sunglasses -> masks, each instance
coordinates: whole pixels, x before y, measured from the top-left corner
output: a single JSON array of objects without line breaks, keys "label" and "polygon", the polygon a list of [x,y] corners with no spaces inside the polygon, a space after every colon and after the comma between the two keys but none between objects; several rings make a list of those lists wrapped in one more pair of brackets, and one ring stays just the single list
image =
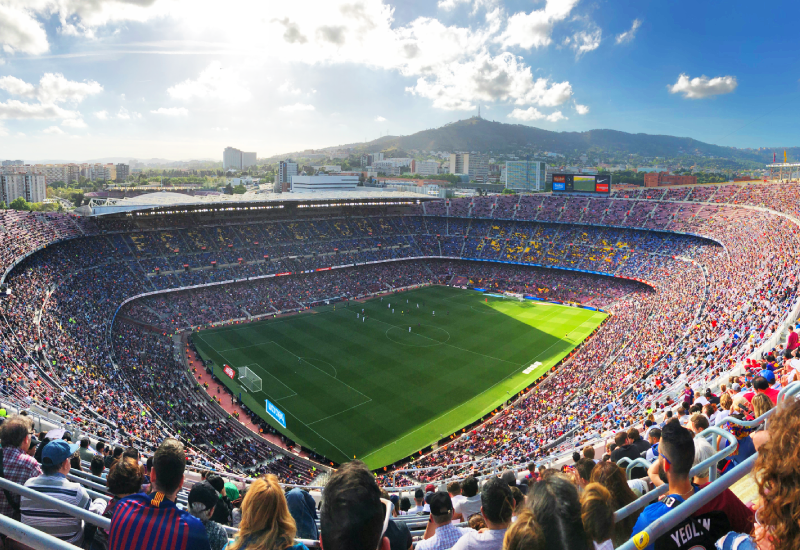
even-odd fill
[{"label": "sunglasses", "polygon": [[378,550],[380,550],[381,544],[384,536],[388,528],[389,521],[391,517],[392,508],[392,504],[389,500],[381,498],[380,501],[384,504],[385,508],[385,515],[382,528],[381,534],[378,543]]},{"label": "sunglasses", "polygon": [[663,458],[665,462],[671,465],[671,463],[669,459],[662,453],[659,450],[659,455]]}]

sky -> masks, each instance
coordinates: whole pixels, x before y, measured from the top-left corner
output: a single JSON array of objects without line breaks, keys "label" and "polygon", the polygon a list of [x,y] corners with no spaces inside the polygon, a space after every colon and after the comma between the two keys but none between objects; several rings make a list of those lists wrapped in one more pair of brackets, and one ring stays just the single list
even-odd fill
[{"label": "sky", "polygon": [[582,131],[601,128],[689,137],[727,147],[800,146],[795,130],[800,124],[800,65],[793,23],[800,11],[797,1],[773,1],[760,6],[744,1],[713,2],[674,0],[288,0],[0,0],[0,159],[79,161],[110,157],[220,160],[225,146],[258,152],[258,157],[412,133],[476,115],[479,105],[483,118],[559,131]]}]

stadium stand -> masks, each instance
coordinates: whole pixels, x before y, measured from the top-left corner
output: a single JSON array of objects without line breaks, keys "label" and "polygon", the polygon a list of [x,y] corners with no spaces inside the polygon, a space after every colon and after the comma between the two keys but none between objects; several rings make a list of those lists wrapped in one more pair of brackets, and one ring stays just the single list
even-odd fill
[{"label": "stadium stand", "polygon": [[[142,459],[165,456],[164,438],[176,438],[185,449],[187,481],[152,487],[188,509],[190,488],[200,481],[198,470],[213,471],[249,489],[238,512],[268,497],[266,488],[248,481],[246,475],[274,474],[266,480],[313,487],[328,476],[326,497],[359,485],[363,499],[355,516],[369,525],[385,520],[378,484],[400,497],[408,487],[440,486],[472,476],[483,482],[488,530],[505,533],[507,545],[527,531],[556,547],[558,535],[535,514],[547,490],[564,494],[564,502],[577,503],[559,521],[576,523],[585,543],[606,543],[612,535],[591,528],[574,484],[582,486],[572,454],[588,447],[603,454],[614,437],[624,449],[650,448],[629,429],[671,425],[663,461],[621,459],[628,476],[640,465],[667,470],[668,483],[655,488],[653,477],[628,482],[639,498],[617,501],[616,522],[634,514],[640,519],[620,548],[641,548],[680,529],[715,506],[735,534],[719,534],[746,544],[754,518],[741,522],[727,489],[758,465],[761,506],[754,539],[771,532],[773,548],[796,548],[797,525],[773,488],[793,489],[797,476],[776,464],[797,450],[797,338],[787,337],[786,327],[798,317],[797,273],[792,260],[799,247],[797,186],[747,183],[616,193],[605,199],[549,196],[487,197],[432,202],[409,214],[372,209],[303,218],[255,217],[217,221],[164,216],[146,222],[87,220],[65,215],[0,211],[0,268],[11,291],[1,302],[0,391],[6,410],[24,411],[31,425],[14,435],[10,419],[2,429],[5,489],[109,533],[109,547],[119,547],[117,530],[131,526],[28,488],[42,459],[23,459],[36,421],[41,432],[65,427],[75,440],[87,433],[92,442],[127,448]],[[614,315],[551,376],[496,415],[412,462],[403,462],[376,477],[355,463],[331,474],[324,457],[293,453],[275,437],[252,432],[225,413],[188,373],[183,342],[171,338],[175,330],[232,319],[304,309],[326,299],[349,299],[407,285],[459,282],[604,307]],[[693,407],[722,422],[695,435],[727,444],[687,472],[672,474],[665,461],[688,455],[687,434],[671,428]],[[513,528],[489,503],[509,501],[505,490],[493,481],[504,468],[513,472],[503,479],[528,491],[526,520]],[[72,548],[71,543],[17,522],[7,509],[0,518],[0,533],[35,548]],[[99,507],[113,498],[111,479],[87,475],[88,463],[59,464]],[[334,509],[324,510],[319,523],[326,548],[348,538]],[[211,531],[201,509],[198,517],[176,512],[188,532]],[[391,523],[404,524],[411,538],[423,536],[427,521],[400,515]],[[749,401],[762,393],[776,406],[756,419]],[[341,265],[349,268],[283,278],[279,286],[271,275],[280,272],[296,273]],[[706,472],[711,483],[680,492],[689,478]],[[679,496],[656,508],[644,507],[667,492]],[[376,528],[363,548],[375,548],[384,535]],[[717,399],[728,415],[702,408]],[[26,479],[11,475],[27,463]],[[291,510],[279,497],[272,508]],[[593,487],[608,509],[611,499]],[[259,530],[242,524],[242,534]],[[292,541],[295,530],[280,533]]]}]

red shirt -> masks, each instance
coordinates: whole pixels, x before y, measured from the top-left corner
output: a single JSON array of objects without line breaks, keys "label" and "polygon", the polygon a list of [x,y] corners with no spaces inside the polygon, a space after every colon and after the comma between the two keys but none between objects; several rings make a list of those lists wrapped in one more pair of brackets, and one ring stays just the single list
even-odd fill
[{"label": "red shirt", "polygon": [[791,351],[798,347],[800,344],[800,336],[794,331],[790,331],[787,340],[787,349]]},{"label": "red shirt", "polygon": [[[768,388],[768,389],[761,391],[769,398],[773,405],[776,405],[779,392],[779,390]],[[752,399],[753,399],[755,395],[754,391],[743,395],[743,397],[749,402],[752,403]]]}]

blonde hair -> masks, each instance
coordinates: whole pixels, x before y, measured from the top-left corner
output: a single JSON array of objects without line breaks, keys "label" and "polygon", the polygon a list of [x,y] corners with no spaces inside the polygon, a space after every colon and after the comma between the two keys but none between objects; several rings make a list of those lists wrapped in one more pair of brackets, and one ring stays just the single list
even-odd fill
[{"label": "blonde hair", "polygon": [[276,476],[272,474],[268,474],[259,478],[250,486],[242,503],[242,517],[237,538],[229,545],[229,550],[238,550],[246,548],[250,550],[282,550],[293,545],[296,532],[296,524],[289,511],[285,496]]},{"label": "blonde hair", "polygon": [[587,485],[581,496],[581,517],[585,531],[592,540],[598,543],[602,543],[612,538],[615,524],[611,493],[602,484],[595,482]]},{"label": "blonde hair", "polygon": [[754,412],[754,416],[757,418],[773,408],[774,406],[772,402],[769,397],[763,394],[756,394],[753,398],[751,402],[753,406]]},{"label": "blonde hair", "polygon": [[528,507],[518,515],[517,519],[506,532],[503,542],[503,550],[546,550],[547,546],[543,530],[536,520],[534,513]]}]

